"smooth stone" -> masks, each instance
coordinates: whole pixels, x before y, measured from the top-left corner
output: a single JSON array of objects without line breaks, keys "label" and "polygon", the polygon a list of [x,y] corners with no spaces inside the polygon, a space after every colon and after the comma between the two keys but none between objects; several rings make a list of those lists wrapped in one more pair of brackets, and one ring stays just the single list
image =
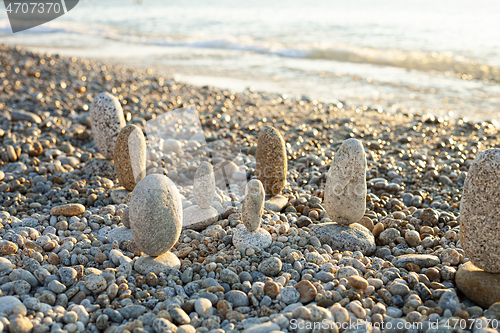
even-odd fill
[{"label": "smooth stone", "polygon": [[5,275],[10,274],[15,267],[16,266],[12,264],[11,261],[6,258],[0,257],[0,277],[4,276]]},{"label": "smooth stone", "polygon": [[51,214],[57,216],[61,215],[69,217],[79,215],[85,212],[85,208],[86,207],[81,204],[68,204],[64,205],[58,206],[52,208],[51,210]]},{"label": "smooth stone", "polygon": [[335,155],[328,173],[324,193],[324,204],[329,217],[335,222],[342,224],[351,224],[360,221],[364,214],[366,209],[366,196],[367,192],[366,177],[366,170],[367,166],[364,148],[361,142],[356,139],[348,139],[343,142]]},{"label": "smooth stone", "polygon": [[132,192],[126,189],[116,189],[111,191],[110,190],[110,195],[113,202],[113,203],[118,205],[121,204],[129,204],[130,202]]},{"label": "smooth stone", "polygon": [[100,94],[94,98],[89,108],[89,112],[94,140],[99,151],[103,155],[108,159],[112,159],[114,156],[116,140],[121,130],[126,124],[124,117],[122,108],[117,98],[106,92]]},{"label": "smooth stone", "polygon": [[12,111],[11,114],[11,119],[15,121],[26,121],[34,123],[41,123],[42,121],[40,117],[34,113],[25,111],[23,110],[19,110],[17,111]]},{"label": "smooth stone", "polygon": [[209,226],[218,221],[219,217],[219,214],[215,208],[210,206],[208,209],[203,209],[197,205],[193,205],[183,210],[183,229],[202,230]]},{"label": "smooth stone", "polygon": [[134,266],[134,270],[141,274],[145,275],[150,272],[152,272],[158,275],[163,272],[163,273],[167,272],[171,270],[178,270],[180,267],[180,261],[177,256],[170,252],[168,252],[156,257],[152,257],[147,255],[143,255],[136,260]]},{"label": "smooth stone", "polygon": [[272,241],[272,237],[268,231],[262,228],[258,228],[258,229],[252,232],[245,228],[238,228],[233,235],[233,244],[237,249],[244,248],[256,248],[263,249],[267,248],[271,245]]},{"label": "smooth stone", "polygon": [[132,231],[129,229],[125,227],[117,227],[108,232],[107,237],[108,240],[111,244],[115,241],[117,241],[119,245],[122,241],[127,240],[134,240],[132,235]]},{"label": "smooth stone", "polygon": [[120,132],[117,138],[115,147],[114,156],[115,170],[120,183],[127,190],[132,191],[137,183],[146,176],[146,145],[145,138],[141,129],[134,125],[131,124],[124,127]]},{"label": "smooth stone", "polygon": [[216,189],[213,167],[209,162],[203,161],[195,172],[193,186],[193,197],[196,203],[200,208],[205,209],[209,208],[215,196],[215,187]]},{"label": "smooth stone", "polygon": [[405,254],[407,255],[402,255],[395,257],[392,261],[393,265],[400,268],[406,268],[408,263],[414,264],[422,268],[426,268],[436,266],[441,262],[437,256],[424,254]]},{"label": "smooth stone", "polygon": [[281,195],[276,195],[272,197],[271,197],[266,200],[264,204],[266,210],[271,210],[275,212],[280,212],[286,206],[288,202],[287,198]]},{"label": "smooth stone", "polygon": [[500,188],[499,184],[500,176],[500,149],[489,149],[478,153],[470,167],[463,188],[462,199],[460,205],[460,242],[467,258],[478,267],[490,273],[500,273],[500,248],[499,244],[500,234]]},{"label": "smooth stone", "polygon": [[182,227],[182,205],[180,195],[175,185],[168,177],[158,174],[153,174],[145,177],[137,184],[132,193],[129,209],[130,228],[135,242],[139,250],[151,256],[157,256],[170,250],[177,241],[180,235]]},{"label": "smooth stone", "polygon": [[460,267],[456,273],[455,278],[455,283],[461,292],[474,302],[484,308],[490,307],[493,303],[500,302],[500,274],[487,272],[477,267],[470,261],[460,266]]},{"label": "smooth stone", "polygon": [[177,154],[181,153],[182,149],[182,144],[179,140],[173,139],[168,139],[163,142],[163,152],[167,153],[168,152],[173,152]]},{"label": "smooth stone", "polygon": [[239,290],[231,290],[225,294],[225,299],[230,303],[236,308],[237,307],[248,306],[249,304],[249,300],[247,295],[243,292]]},{"label": "smooth stone", "polygon": [[375,252],[376,248],[375,238],[371,232],[365,227],[357,223],[346,225],[334,223],[325,223],[321,224],[317,224],[312,226],[310,230],[311,235],[318,237],[321,242],[327,244],[332,247],[333,250],[346,251],[352,251],[350,252],[360,251],[365,255],[369,255]]},{"label": "smooth stone", "polygon": [[255,176],[262,182],[266,195],[273,196],[280,194],[285,185],[287,170],[287,156],[285,142],[279,131],[273,127],[269,126],[264,126],[260,131],[258,138],[257,148],[255,160],[256,161]]},{"label": "smooth stone", "polygon": [[261,218],[263,214],[264,206],[264,201],[265,195],[263,185],[258,179],[254,179],[247,183],[245,190],[245,197],[243,201],[241,211],[242,219],[243,223],[248,231],[252,232],[258,229],[261,223]]},{"label": "smooth stone", "polygon": [[13,308],[18,304],[23,304],[20,300],[13,296],[1,296],[0,299],[0,313],[4,313],[9,314],[11,313]]}]

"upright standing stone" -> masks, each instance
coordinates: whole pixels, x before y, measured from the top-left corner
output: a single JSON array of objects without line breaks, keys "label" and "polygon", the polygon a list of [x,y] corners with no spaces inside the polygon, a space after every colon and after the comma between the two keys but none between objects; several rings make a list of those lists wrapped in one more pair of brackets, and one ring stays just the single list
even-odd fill
[{"label": "upright standing stone", "polygon": [[215,195],[215,179],[213,170],[213,166],[209,163],[205,161],[201,163],[194,176],[193,192],[193,196],[196,203],[199,207],[203,209],[207,209],[210,207]]},{"label": "upright standing stone", "polygon": [[117,98],[106,92],[96,96],[90,106],[90,118],[94,139],[99,152],[103,154],[108,159],[112,159],[114,156],[116,141],[121,129],[126,125],[122,108]]},{"label": "upright standing stone", "polygon": [[347,139],[341,146],[335,155],[331,166],[328,173],[324,194],[326,211],[331,219],[340,224],[350,224],[358,222],[364,215],[366,208],[366,195],[367,191],[366,182],[366,160],[364,148],[359,140],[355,139]]},{"label": "upright standing stone", "polygon": [[236,230],[233,235],[233,245],[237,248],[253,248],[264,249],[270,246],[272,242],[272,237],[268,231],[260,227],[262,214],[264,207],[264,202],[265,194],[262,183],[258,180],[254,179],[247,184],[245,190],[245,196],[242,207],[242,220],[245,227],[241,227]]},{"label": "upright standing stone", "polygon": [[261,219],[263,213],[264,207],[265,192],[262,183],[258,180],[254,179],[249,182],[246,186],[245,191],[245,197],[242,206],[242,219],[243,223],[248,230],[252,232],[258,229],[260,225]]},{"label": "upright standing stone", "polygon": [[177,241],[180,235],[182,227],[182,205],[180,195],[175,185],[168,177],[158,174],[153,174],[145,177],[137,184],[132,193],[129,209],[130,228],[134,239],[139,249],[150,256],[158,256],[168,251]]},{"label": "upright standing stone", "polygon": [[262,183],[266,194],[270,196],[274,196],[280,194],[284,187],[287,173],[287,158],[285,142],[278,130],[270,126],[265,126],[260,132],[258,140],[256,155],[256,170],[255,174]]},{"label": "upright standing stone", "polygon": [[488,150],[478,153],[470,168],[464,184],[462,198],[460,206],[460,242],[466,256],[475,265],[479,268],[487,272],[494,273],[500,273],[500,184],[500,149],[488,149]]},{"label": "upright standing stone", "polygon": [[143,133],[137,126],[131,124],[124,127],[119,134],[116,143],[114,157],[115,170],[120,183],[127,190],[132,191],[137,183],[146,176],[146,145]]}]

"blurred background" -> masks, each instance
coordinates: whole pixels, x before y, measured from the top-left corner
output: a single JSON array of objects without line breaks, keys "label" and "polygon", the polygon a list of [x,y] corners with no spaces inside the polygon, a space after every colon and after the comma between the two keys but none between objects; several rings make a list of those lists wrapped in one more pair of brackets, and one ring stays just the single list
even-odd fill
[{"label": "blurred background", "polygon": [[162,0],[100,0],[96,1],[82,1],[71,11],[56,20],[23,32],[13,34],[2,2],[0,9],[0,43],[23,46],[30,49],[70,56],[80,56],[142,67],[157,68],[182,81],[202,85],[212,85],[237,91],[249,88],[280,93],[300,98],[319,99],[329,102],[367,105],[394,112],[404,111],[474,119],[497,119],[500,113],[500,0],[421,0],[417,1],[395,0],[255,0],[251,1],[203,0],[166,1]]}]

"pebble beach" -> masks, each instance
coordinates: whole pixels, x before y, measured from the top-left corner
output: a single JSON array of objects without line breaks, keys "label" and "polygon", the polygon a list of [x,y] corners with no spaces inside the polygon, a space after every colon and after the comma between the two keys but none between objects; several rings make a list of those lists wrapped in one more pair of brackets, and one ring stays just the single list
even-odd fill
[{"label": "pebble beach", "polygon": [[[131,332],[252,332],[350,332],[497,332],[500,325],[499,192],[500,168],[498,128],[492,121],[475,122],[462,118],[440,118],[431,114],[389,113],[370,106],[333,103],[248,90],[239,93],[209,86],[195,86],[179,82],[157,69],[135,68],[100,61],[32,52],[3,43],[0,54],[0,332]],[[206,158],[195,136],[161,140],[163,152],[146,129],[149,122],[193,105],[198,114],[205,142],[216,143],[216,154]],[[341,170],[351,170],[360,192],[353,196],[331,195],[328,189],[348,177]],[[91,114],[100,108],[108,113],[110,104],[123,112],[116,118]],[[128,150],[130,133],[135,133],[141,151]],[[262,178],[262,164],[279,166],[279,170]],[[218,171],[225,160],[224,178],[232,180],[222,187]],[[117,128],[106,126],[96,131],[98,121],[113,121]],[[132,152],[146,168],[137,173]],[[466,204],[467,221],[461,221],[461,204]],[[155,202],[159,190],[164,204]],[[122,153],[108,139],[113,136]],[[197,220],[186,226],[186,219]]]}]

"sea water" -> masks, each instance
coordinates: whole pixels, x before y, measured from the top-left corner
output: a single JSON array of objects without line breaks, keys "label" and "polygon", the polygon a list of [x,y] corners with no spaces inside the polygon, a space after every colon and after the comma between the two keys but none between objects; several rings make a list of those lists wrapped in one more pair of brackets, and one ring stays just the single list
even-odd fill
[{"label": "sea water", "polygon": [[181,80],[201,85],[212,85],[239,91],[249,87],[290,96],[374,107],[393,112],[435,113],[440,115],[478,119],[497,119],[500,113],[500,0],[420,0],[416,1],[396,0],[263,0],[241,1],[217,0],[185,0],[181,1],[147,0],[142,1],[122,0],[100,1],[82,1],[71,11],[54,21],[23,32],[12,34],[3,5],[0,3],[0,42],[21,45],[38,50],[72,56],[83,56],[134,65],[159,68]]}]

